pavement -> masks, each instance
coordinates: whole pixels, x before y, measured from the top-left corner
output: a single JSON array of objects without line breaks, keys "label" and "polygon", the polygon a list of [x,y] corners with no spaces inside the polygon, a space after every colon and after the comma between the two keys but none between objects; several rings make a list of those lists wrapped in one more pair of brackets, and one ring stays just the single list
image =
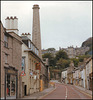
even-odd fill
[{"label": "pavement", "polygon": [[90,90],[88,90],[82,87],[74,85],[74,87],[78,88],[78,89],[87,93],[91,95],[92,95],[92,91]]},{"label": "pavement", "polygon": [[19,99],[39,99],[43,97],[54,90],[55,90],[55,87],[51,86],[49,88],[45,89],[41,92],[37,92],[32,94],[28,96],[23,96],[25,97]]}]

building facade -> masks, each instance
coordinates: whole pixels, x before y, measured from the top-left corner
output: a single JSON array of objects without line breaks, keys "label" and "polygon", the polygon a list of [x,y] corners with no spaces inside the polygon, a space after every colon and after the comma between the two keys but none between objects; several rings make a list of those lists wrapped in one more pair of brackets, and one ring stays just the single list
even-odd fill
[{"label": "building facade", "polygon": [[92,83],[93,81],[90,77],[90,76],[92,73],[92,57],[88,58],[86,61],[86,66],[85,64],[86,70],[86,88],[90,90],[92,90]]},{"label": "building facade", "polygon": [[49,79],[48,74],[48,65],[45,65],[44,62],[41,61],[41,69],[40,82],[41,86],[40,84],[40,91],[42,91],[47,88],[48,88]]},{"label": "building facade", "polygon": [[91,57],[90,57],[86,59],[85,57],[84,61],[79,63],[78,66],[79,67],[74,67],[73,62],[71,62],[70,67],[69,67],[65,70],[64,68],[64,72],[63,70],[61,76],[63,78],[60,80],[64,81],[62,82],[65,83],[65,76],[66,78],[65,74],[67,70],[67,83],[70,84],[71,84],[82,87],[88,90],[92,90],[93,78],[92,64],[93,58]]},{"label": "building facade", "polygon": [[62,70],[61,77],[61,82],[67,84],[68,83],[67,78],[67,70],[66,68],[63,72]]},{"label": "building facade", "polygon": [[75,58],[75,57],[80,55],[84,55],[86,51],[87,52],[89,49],[89,47],[85,47],[84,45],[84,47],[80,47],[80,48],[76,46],[76,48],[75,48],[72,46],[71,46],[67,48],[59,48],[63,50],[64,50],[67,54],[69,58]]},{"label": "building facade", "polygon": [[70,65],[67,70],[67,76],[68,84],[73,84],[74,79],[73,78],[74,65],[75,64],[71,61]]},{"label": "building facade", "polygon": [[29,95],[33,93],[41,91],[40,90],[40,72],[41,68],[40,70],[40,64],[38,67],[39,67],[38,69],[36,68],[38,63],[39,65],[41,61],[41,59],[37,56],[39,56],[38,53],[39,52],[38,49],[33,43],[29,37],[30,34],[29,33],[27,34],[22,34],[21,38],[22,36],[22,43],[23,41],[22,48],[22,68],[21,70],[23,71],[22,80],[22,87],[23,91],[22,92],[22,96],[27,95]]},{"label": "building facade", "polygon": [[0,23],[1,27],[1,36],[0,41],[1,39],[0,43],[1,41],[1,98],[6,99],[14,98],[18,98],[21,97],[21,80],[20,76],[21,70],[21,63],[22,57],[21,59],[22,53],[21,51],[22,47],[22,40],[18,34],[17,34],[13,31],[7,32],[7,30],[3,27],[2,23]]},{"label": "building facade", "polygon": [[42,51],[42,55],[46,53],[50,53],[55,57],[57,52],[59,51],[55,50],[47,50],[43,49]]}]

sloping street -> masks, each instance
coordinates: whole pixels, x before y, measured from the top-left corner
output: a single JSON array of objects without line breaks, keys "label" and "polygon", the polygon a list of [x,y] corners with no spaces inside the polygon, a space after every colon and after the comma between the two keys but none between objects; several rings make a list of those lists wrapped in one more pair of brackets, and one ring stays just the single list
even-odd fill
[{"label": "sloping street", "polygon": [[32,1],[28,1],[30,0],[20,2],[16,1],[6,1],[1,0],[1,18],[0,23],[1,27],[0,38],[0,99],[3,100],[9,99],[14,100],[14,99],[19,100],[35,99],[37,100],[46,99],[52,100],[50,99],[63,100],[74,100],[78,99],[87,100],[92,100],[93,80],[93,55],[92,57],[93,49],[92,51],[93,46],[92,42],[93,38],[92,33],[92,1],[73,1],[69,2],[68,0],[66,2],[62,1]]},{"label": "sloping street", "polygon": [[42,99],[66,99],[64,100],[69,99],[92,99],[92,96],[91,95],[76,88],[72,85],[66,85],[58,83],[57,82],[55,87],[57,88],[49,94],[41,98]]}]

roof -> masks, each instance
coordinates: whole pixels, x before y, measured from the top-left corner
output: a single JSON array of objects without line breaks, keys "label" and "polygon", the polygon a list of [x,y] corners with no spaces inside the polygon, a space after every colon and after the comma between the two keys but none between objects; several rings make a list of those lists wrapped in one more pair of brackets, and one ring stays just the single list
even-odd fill
[{"label": "roof", "polygon": [[26,36],[21,36],[22,38],[22,40],[31,40]]},{"label": "roof", "polygon": [[39,50],[36,46],[31,40],[32,39],[30,39],[26,36],[21,36],[22,40],[30,40],[33,45]]},{"label": "roof", "polygon": [[86,60],[86,64],[90,62],[89,61],[93,58],[91,57]]}]

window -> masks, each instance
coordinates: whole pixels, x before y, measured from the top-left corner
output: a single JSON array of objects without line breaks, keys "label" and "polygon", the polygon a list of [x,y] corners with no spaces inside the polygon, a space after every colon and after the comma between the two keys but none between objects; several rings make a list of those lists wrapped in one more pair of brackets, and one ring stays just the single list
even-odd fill
[{"label": "window", "polygon": [[36,47],[35,50],[35,55],[37,51],[36,52]]},{"label": "window", "polygon": [[33,46],[33,50],[32,50],[34,53],[34,44]]},{"label": "window", "polygon": [[8,56],[9,55],[5,54],[5,63],[8,63]]},{"label": "window", "polygon": [[22,71],[26,72],[25,71],[25,57],[22,57]]},{"label": "window", "polygon": [[29,40],[28,43],[28,47],[31,48],[31,45]]},{"label": "window", "polygon": [[31,48],[32,46],[31,50],[33,50],[33,44],[31,44]]},{"label": "window", "polygon": [[30,47],[32,51],[32,43],[30,43]]},{"label": "window", "polygon": [[8,38],[5,34],[4,36],[4,46],[7,47],[8,47]]},{"label": "window", "polygon": [[36,47],[35,53],[37,54],[37,49]]},{"label": "window", "polygon": [[38,54],[38,49],[37,51],[37,56]]}]

